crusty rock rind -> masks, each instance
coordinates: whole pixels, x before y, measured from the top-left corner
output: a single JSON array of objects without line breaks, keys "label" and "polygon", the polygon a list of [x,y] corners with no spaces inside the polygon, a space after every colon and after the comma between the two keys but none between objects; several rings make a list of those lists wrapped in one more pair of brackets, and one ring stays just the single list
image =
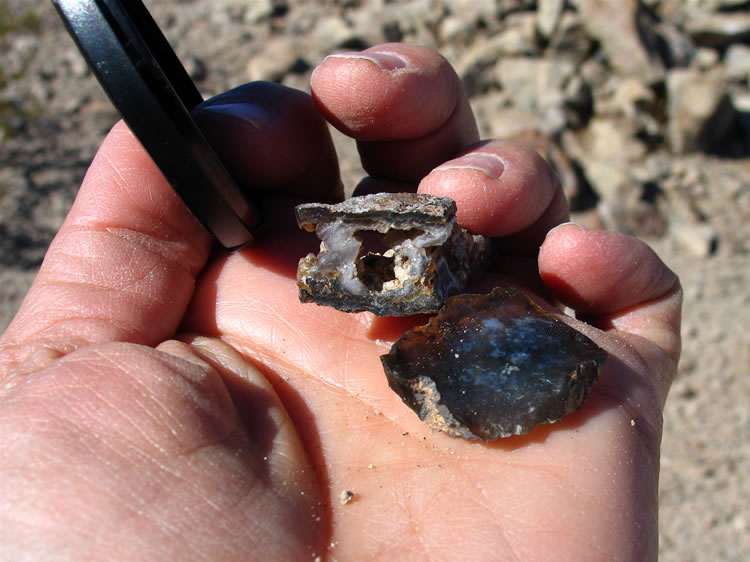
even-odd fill
[{"label": "crusty rock rind", "polygon": [[[310,254],[300,260],[297,274],[300,300],[330,306],[348,312],[369,311],[382,316],[395,316],[436,312],[449,296],[460,293],[482,269],[489,254],[489,241],[481,236],[473,235],[457,225],[455,218],[456,205],[451,199],[412,193],[391,194],[387,193],[352,198],[337,205],[311,204],[297,206],[297,219],[302,228],[315,231],[322,240],[319,255]],[[386,247],[378,252],[367,250],[359,236],[368,231],[380,234]]]},{"label": "crusty rock rind", "polygon": [[411,227],[414,223],[421,224],[445,224],[456,214],[456,202],[446,197],[439,197],[427,194],[407,193],[378,193],[350,198],[340,203],[334,205],[319,203],[310,203],[298,205],[295,209],[298,225],[303,228],[340,218],[347,221],[361,223],[365,225],[387,221],[392,228]]}]

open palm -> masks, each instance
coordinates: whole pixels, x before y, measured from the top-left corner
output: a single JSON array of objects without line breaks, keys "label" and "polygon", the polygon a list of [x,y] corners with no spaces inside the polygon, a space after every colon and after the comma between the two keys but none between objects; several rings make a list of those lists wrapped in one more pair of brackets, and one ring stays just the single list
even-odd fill
[{"label": "open palm", "polygon": [[[457,77],[446,62],[430,49],[385,44],[363,53],[330,56],[313,75],[313,97],[269,84],[248,85],[207,102],[195,115],[236,176],[259,190],[268,226],[254,246],[229,254],[212,250],[212,241],[186,210],[123,124],[116,126],[103,145],[23,307],[1,341],[0,438],[0,540],[13,558],[127,559],[382,560],[645,560],[655,557],[661,411],[679,354],[680,288],[676,278],[645,245],[628,237],[567,225],[546,233],[567,218],[567,208],[555,176],[533,151],[508,142],[478,143],[476,126]],[[414,189],[455,198],[463,226],[496,239],[509,256],[496,264],[484,285],[511,279],[572,307],[589,323],[566,319],[611,352],[602,376],[585,408],[562,422],[491,444],[464,441],[431,431],[389,389],[378,358],[415,319],[386,319],[298,303],[294,277],[296,261],[315,246],[314,237],[296,230],[291,209],[295,201],[333,199],[341,195],[337,165],[321,112],[331,123],[358,140],[363,162],[371,176],[360,189]]]}]

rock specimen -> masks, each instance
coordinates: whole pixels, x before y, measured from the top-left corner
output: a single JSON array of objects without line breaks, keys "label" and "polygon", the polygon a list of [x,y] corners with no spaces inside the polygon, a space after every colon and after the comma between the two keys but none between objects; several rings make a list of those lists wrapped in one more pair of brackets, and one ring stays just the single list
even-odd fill
[{"label": "rock specimen", "polygon": [[352,198],[335,205],[312,203],[296,207],[297,221],[300,227],[315,232],[322,241],[318,255],[310,254],[299,262],[297,275],[300,300],[330,306],[348,312],[367,310],[382,316],[396,316],[437,311],[448,297],[462,291],[466,285],[481,269],[489,250],[489,243],[484,237],[471,234],[456,224],[456,205],[452,199],[412,193],[381,193]]},{"label": "rock specimen", "polygon": [[394,344],[389,354],[381,357],[390,386],[421,419],[433,428],[454,436],[491,441],[504,437],[526,433],[538,425],[558,421],[581,407],[595,382],[608,354],[585,336],[544,311],[518,290],[502,286],[488,295],[461,295],[450,298],[439,313],[428,324],[409,331]]}]

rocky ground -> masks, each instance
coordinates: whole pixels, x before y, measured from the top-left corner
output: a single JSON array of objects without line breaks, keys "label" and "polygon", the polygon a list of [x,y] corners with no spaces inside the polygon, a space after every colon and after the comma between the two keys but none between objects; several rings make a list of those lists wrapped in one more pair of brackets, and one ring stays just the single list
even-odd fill
[{"label": "rocky ground", "polygon": [[[249,80],[267,79],[306,90],[310,69],[331,51],[362,48],[385,41],[407,41],[437,47],[456,67],[468,88],[484,137],[516,137],[532,144],[553,162],[567,189],[577,222],[624,231],[645,238],[680,275],[685,289],[684,356],[666,411],[661,484],[661,556],[664,561],[746,560],[750,554],[750,325],[750,217],[750,2],[743,0],[523,0],[348,0],[316,2],[297,0],[154,0],[146,2],[204,94],[209,96]],[[94,151],[116,116],[46,0],[0,0],[0,329],[9,323],[73,197]],[[346,184],[353,185],[360,174],[353,146],[337,136]]]}]

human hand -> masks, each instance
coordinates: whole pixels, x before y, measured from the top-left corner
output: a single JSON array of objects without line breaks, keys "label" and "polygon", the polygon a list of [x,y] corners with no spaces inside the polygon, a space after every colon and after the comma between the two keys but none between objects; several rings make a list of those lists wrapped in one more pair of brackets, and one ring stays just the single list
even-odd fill
[{"label": "human hand", "polygon": [[[293,225],[293,199],[324,200],[341,195],[335,156],[323,119],[308,96],[278,86],[251,84],[207,102],[196,117],[241,183],[255,187],[269,225],[254,246],[230,254],[218,252],[123,124],[118,124],[104,142],[22,308],[0,342],[0,452],[1,542],[8,558],[311,560],[318,556],[335,559],[654,560],[657,547],[657,490],[662,407],[678,360],[681,293],[677,279],[644,244],[626,236],[567,225],[546,233],[567,218],[567,207],[555,176],[535,152],[508,142],[477,143],[477,129],[459,80],[446,62],[430,49],[386,44],[359,54],[328,57],[312,76],[313,97],[330,122],[357,139],[369,178],[360,189],[414,189],[455,198],[463,226],[494,238],[512,256],[497,263],[486,283],[509,276],[529,280],[536,289],[573,307],[588,323],[565,318],[612,355],[584,408],[561,422],[487,445],[432,432],[389,389],[378,358],[414,319],[386,319],[298,303],[294,274],[296,263],[316,242]],[[354,501],[344,505],[338,499],[342,490],[354,491]]]}]

